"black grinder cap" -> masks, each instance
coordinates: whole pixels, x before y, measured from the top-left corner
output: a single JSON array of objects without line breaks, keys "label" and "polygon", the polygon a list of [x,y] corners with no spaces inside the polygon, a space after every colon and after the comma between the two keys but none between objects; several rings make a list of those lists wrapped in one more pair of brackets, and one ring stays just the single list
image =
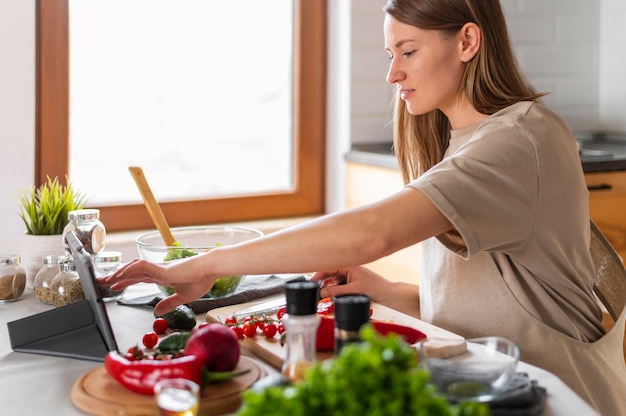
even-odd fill
[{"label": "black grinder cap", "polygon": [[290,281],[285,283],[286,307],[286,313],[290,315],[312,315],[317,313],[317,305],[319,298],[319,282],[306,281]]},{"label": "black grinder cap", "polygon": [[361,327],[363,325],[369,322],[370,312],[370,298],[366,295],[355,294],[353,295],[346,295],[333,297],[335,320],[335,327],[341,329],[349,331],[358,331]]}]

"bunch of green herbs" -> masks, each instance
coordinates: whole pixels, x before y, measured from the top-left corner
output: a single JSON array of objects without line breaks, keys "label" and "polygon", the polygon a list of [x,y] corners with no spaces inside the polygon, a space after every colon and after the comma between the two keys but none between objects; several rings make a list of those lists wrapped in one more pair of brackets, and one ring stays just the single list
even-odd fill
[{"label": "bunch of green herbs", "polygon": [[36,235],[60,235],[69,221],[68,216],[69,211],[84,209],[86,202],[86,198],[84,194],[75,190],[67,177],[66,178],[67,185],[61,184],[56,176],[53,180],[48,175],[47,182],[38,187],[33,186],[28,190],[21,193],[19,197],[20,209],[20,216],[24,222],[27,234]]},{"label": "bunch of green herbs", "polygon": [[314,365],[308,369],[304,380],[287,386],[273,386],[260,390],[251,389],[244,392],[242,405],[238,412],[238,416],[265,415],[334,415],[403,416],[407,415],[426,416],[488,416],[489,410],[488,405],[474,402],[451,404],[435,391],[427,371],[418,366],[416,350],[395,334],[380,335],[368,324],[361,329],[362,342],[345,345],[337,357]]}]

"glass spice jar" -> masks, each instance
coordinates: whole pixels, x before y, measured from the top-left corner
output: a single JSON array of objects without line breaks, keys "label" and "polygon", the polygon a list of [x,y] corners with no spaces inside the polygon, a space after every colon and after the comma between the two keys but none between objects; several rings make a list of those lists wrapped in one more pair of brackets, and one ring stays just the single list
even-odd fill
[{"label": "glass spice jar", "polygon": [[51,284],[53,279],[59,272],[59,265],[68,261],[66,256],[49,255],[44,258],[42,268],[37,273],[34,280],[34,291],[37,298],[42,302],[46,304],[53,304],[52,299]]},{"label": "glass spice jar", "polygon": [[105,246],[106,230],[104,224],[99,220],[100,214],[99,209],[84,209],[80,210],[75,210],[68,213],[69,222],[63,230],[63,246],[65,249],[65,255],[71,258],[71,253],[65,236],[68,232],[73,231],[81,242],[84,248],[88,253],[93,255],[102,251]]},{"label": "glass spice jar", "polygon": [[[95,274],[97,278],[108,276],[118,270],[122,265],[122,253],[118,251],[103,251],[92,257]],[[125,290],[114,291],[109,284],[105,286],[99,286],[103,301],[106,302],[117,300],[121,298]]]},{"label": "glass spice jar", "polygon": [[62,307],[85,299],[85,297],[75,263],[69,261],[59,265],[59,271],[52,280],[50,288],[52,296],[52,302],[57,307]]},{"label": "glass spice jar", "polygon": [[21,298],[26,286],[26,273],[24,269],[20,264],[20,257],[16,255],[0,255],[0,304],[16,301]]}]

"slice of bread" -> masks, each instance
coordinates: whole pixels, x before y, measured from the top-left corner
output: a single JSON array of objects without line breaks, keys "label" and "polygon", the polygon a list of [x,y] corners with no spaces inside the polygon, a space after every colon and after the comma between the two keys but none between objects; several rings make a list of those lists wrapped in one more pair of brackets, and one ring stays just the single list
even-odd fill
[{"label": "slice of bread", "polygon": [[428,340],[423,343],[422,350],[423,354],[428,358],[450,358],[462,354],[467,351],[467,342],[463,339],[459,339],[457,340]]}]

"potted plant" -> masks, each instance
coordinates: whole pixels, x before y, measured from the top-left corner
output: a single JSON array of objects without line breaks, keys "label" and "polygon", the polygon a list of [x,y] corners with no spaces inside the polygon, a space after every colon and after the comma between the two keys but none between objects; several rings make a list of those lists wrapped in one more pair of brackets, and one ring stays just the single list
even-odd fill
[{"label": "potted plant", "polygon": [[26,227],[26,231],[22,240],[21,251],[22,263],[27,273],[27,286],[32,288],[32,284],[36,273],[42,267],[44,258],[48,255],[63,255],[62,234],[64,229],[68,222],[68,213],[73,210],[83,209],[87,200],[83,193],[76,191],[66,176],[67,185],[61,184],[56,176],[53,180],[48,176],[46,182],[38,187],[32,187],[28,190],[22,192],[19,197],[20,215]]}]

